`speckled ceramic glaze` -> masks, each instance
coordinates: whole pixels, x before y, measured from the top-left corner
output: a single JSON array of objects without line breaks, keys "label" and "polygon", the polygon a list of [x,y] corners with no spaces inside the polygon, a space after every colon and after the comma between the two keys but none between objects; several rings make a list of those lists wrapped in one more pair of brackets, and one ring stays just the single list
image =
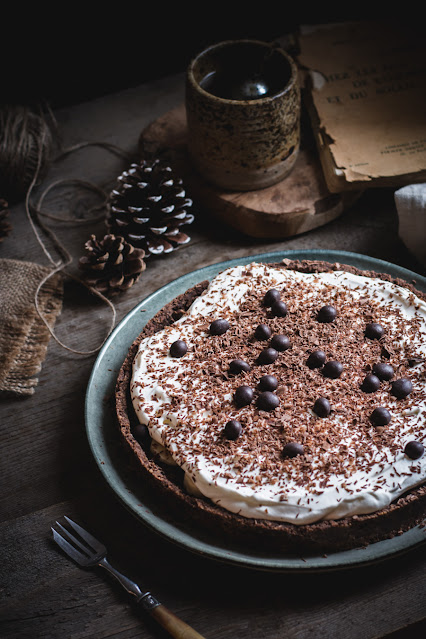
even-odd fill
[{"label": "speckled ceramic glaze", "polygon": [[[296,65],[284,50],[262,42],[250,40],[220,42],[208,48],[196,56],[187,69],[186,84],[186,108],[188,131],[187,145],[191,160],[196,168],[206,180],[219,187],[231,190],[252,190],[266,187],[281,181],[292,169],[298,153],[300,140],[300,91]],[[217,91],[218,81],[213,89],[205,80],[214,76],[220,78],[227,77],[227,87],[222,91]],[[238,92],[237,86],[241,78],[250,79],[252,93],[245,82],[245,90]],[[262,94],[253,90],[254,83],[258,89],[269,88]],[[235,85],[230,88],[231,78]]]}]

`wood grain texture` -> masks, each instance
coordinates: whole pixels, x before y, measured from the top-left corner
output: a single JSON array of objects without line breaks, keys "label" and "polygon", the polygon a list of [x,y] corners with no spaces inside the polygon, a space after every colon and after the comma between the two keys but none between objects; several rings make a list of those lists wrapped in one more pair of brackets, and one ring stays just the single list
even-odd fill
[{"label": "wood grain texture", "polygon": [[[279,575],[252,571],[216,563],[171,544],[138,522],[116,499],[99,474],[89,450],[84,428],[84,405],[86,386],[97,355],[81,356],[68,352],[51,339],[34,396],[22,399],[3,397],[0,401],[0,564],[0,637],[10,639],[165,638],[148,617],[135,607],[124,591],[103,572],[83,570],[71,562],[51,542],[50,525],[65,514],[85,525],[106,544],[117,567],[148,589],[174,613],[207,638],[234,639],[320,638],[370,639],[387,636],[416,638],[424,635],[426,603],[426,548],[367,568],[318,575]],[[328,225],[289,239],[256,240],[222,224],[200,211],[190,232],[191,242],[175,253],[152,261],[137,284],[116,301],[117,322],[150,293],[179,276],[206,265],[263,251],[332,248],[368,254],[422,272],[398,238],[396,213],[391,191],[365,193],[353,206]],[[182,102],[182,76],[172,77],[57,112],[57,118],[65,146],[86,141],[104,141],[136,153],[141,130]],[[57,334],[70,346],[88,349],[102,342],[110,322],[110,308],[86,293],[78,283],[66,278],[63,310],[57,322]],[[123,160],[95,146],[73,153],[52,166],[43,188],[54,180],[72,177],[82,178],[109,187],[123,168]],[[12,234],[0,246],[1,256],[47,263],[29,226],[21,204],[11,210]],[[89,234],[105,232],[103,223],[82,225],[50,224],[74,258],[68,272],[78,274],[77,263]],[[83,218],[92,199],[86,191],[53,191],[48,201],[49,210],[65,214],[70,208]]]}]

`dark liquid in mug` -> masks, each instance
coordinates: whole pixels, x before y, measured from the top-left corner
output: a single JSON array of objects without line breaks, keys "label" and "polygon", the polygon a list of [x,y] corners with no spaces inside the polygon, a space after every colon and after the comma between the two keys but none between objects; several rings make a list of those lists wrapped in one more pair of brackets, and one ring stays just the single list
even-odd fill
[{"label": "dark liquid in mug", "polygon": [[213,95],[222,99],[241,100],[254,100],[272,96],[276,91],[276,86],[273,90],[265,77],[259,74],[242,76],[238,77],[237,75],[223,72],[212,71],[202,78],[199,84],[204,90]]}]

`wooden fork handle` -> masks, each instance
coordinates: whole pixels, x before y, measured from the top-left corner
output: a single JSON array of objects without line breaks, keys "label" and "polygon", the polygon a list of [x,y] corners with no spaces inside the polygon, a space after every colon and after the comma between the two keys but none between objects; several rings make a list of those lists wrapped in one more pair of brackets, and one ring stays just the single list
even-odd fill
[{"label": "wooden fork handle", "polygon": [[170,635],[176,639],[204,639],[204,637],[175,615],[162,604],[159,604],[147,612],[170,634]]}]

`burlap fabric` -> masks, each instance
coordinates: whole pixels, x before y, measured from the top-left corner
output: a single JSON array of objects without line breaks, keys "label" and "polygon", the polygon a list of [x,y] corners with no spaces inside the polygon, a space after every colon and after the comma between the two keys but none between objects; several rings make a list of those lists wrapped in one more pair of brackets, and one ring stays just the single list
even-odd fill
[{"label": "burlap fabric", "polygon": [[[24,396],[33,394],[38,383],[37,375],[40,371],[46,355],[48,343],[51,336],[50,331],[37,312],[35,301],[35,295],[38,285],[50,272],[49,268],[33,263],[8,259],[0,259],[0,394],[9,394]],[[56,274],[44,283],[38,295],[38,304],[40,312],[52,329],[62,309],[63,289],[62,275]]]}]

